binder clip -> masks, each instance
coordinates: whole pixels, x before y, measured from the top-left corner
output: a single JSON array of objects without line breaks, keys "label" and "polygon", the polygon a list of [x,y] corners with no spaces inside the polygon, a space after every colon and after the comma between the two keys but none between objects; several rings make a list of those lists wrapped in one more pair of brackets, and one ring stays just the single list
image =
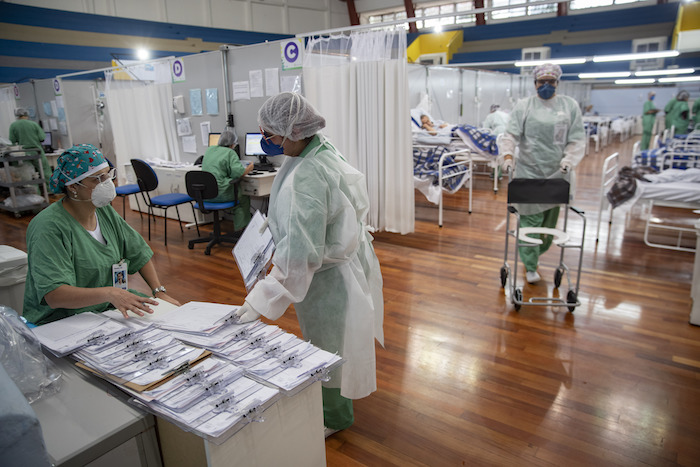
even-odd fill
[{"label": "binder clip", "polygon": [[138,349],[134,354],[133,360],[137,361],[142,361],[148,359],[148,358],[156,353],[154,349],[150,347],[144,347],[146,348]]},{"label": "binder clip", "polygon": [[260,405],[261,404],[260,400],[256,399],[250,404],[249,409],[245,410],[242,416],[245,419],[251,422],[264,422],[265,420],[262,409]]},{"label": "binder clip", "polygon": [[231,394],[215,402],[212,407],[212,411],[215,413],[230,412],[234,412],[236,407],[236,400]]},{"label": "binder clip", "polygon": [[223,392],[225,387],[223,380],[219,379],[212,381],[206,380],[208,379],[204,379],[200,382],[204,390],[209,392],[213,394],[218,394]]},{"label": "binder clip", "polygon": [[125,342],[134,336],[134,332],[130,331],[118,337],[115,341],[115,343],[120,344]]},{"label": "binder clip", "polygon": [[270,345],[264,348],[264,355],[266,359],[273,358],[278,358],[280,355],[282,350],[280,344],[275,344],[277,345]]},{"label": "binder clip", "polygon": [[264,346],[266,342],[265,337],[263,336],[259,336],[249,341],[249,347],[254,348],[259,348]]},{"label": "binder clip", "polygon": [[321,368],[316,370],[311,373],[311,377],[315,383],[315,381],[327,382],[331,380],[330,373],[328,369],[329,368]]},{"label": "binder clip", "polygon": [[125,348],[128,349],[132,350],[139,347],[144,346],[146,343],[143,338],[134,337],[132,338],[128,338],[123,341],[126,342]]},{"label": "binder clip", "polygon": [[204,381],[206,381],[204,373],[201,371],[192,371],[189,369],[183,373],[184,379],[184,385],[189,386],[202,383]]},{"label": "binder clip", "polygon": [[282,359],[280,363],[280,367],[285,369],[292,368],[298,368],[301,366],[301,362],[302,358],[300,354],[296,353],[289,355]]},{"label": "binder clip", "polygon": [[164,356],[160,356],[153,359],[148,362],[148,366],[152,368],[163,368],[167,367],[168,361],[169,361],[167,357],[168,356],[162,355]]},{"label": "binder clip", "polygon": [[190,361],[186,361],[182,363],[182,364],[175,368],[163,374],[164,376],[167,375],[177,376],[189,372],[191,367],[190,366]]},{"label": "binder clip", "polygon": [[233,337],[233,341],[237,341],[246,340],[250,338],[250,332],[248,327],[242,329],[234,334]]},{"label": "binder clip", "polygon": [[87,338],[86,342],[88,346],[98,345],[102,345],[106,342],[107,338],[103,331],[96,331],[96,332],[92,334]]}]

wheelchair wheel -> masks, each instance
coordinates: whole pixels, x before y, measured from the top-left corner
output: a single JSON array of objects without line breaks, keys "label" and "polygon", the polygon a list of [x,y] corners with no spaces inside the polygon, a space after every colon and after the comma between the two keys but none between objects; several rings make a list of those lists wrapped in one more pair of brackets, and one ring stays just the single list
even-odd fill
[{"label": "wheelchair wheel", "polygon": [[521,303],[516,303],[518,302],[522,302],[522,297],[523,297],[521,289],[516,288],[514,291],[513,300],[513,304],[516,311],[519,311],[521,307]]},{"label": "wheelchair wheel", "polygon": [[500,272],[500,276],[501,284],[502,288],[504,288],[507,282],[508,274],[508,272],[505,266],[501,268]]},{"label": "wheelchair wheel", "polygon": [[563,268],[560,267],[556,269],[554,276],[554,287],[558,289],[560,285],[564,274]]},{"label": "wheelchair wheel", "polygon": [[569,311],[573,313],[576,307],[577,299],[577,295],[575,291],[570,289],[567,295],[567,302],[569,305],[568,307]]}]

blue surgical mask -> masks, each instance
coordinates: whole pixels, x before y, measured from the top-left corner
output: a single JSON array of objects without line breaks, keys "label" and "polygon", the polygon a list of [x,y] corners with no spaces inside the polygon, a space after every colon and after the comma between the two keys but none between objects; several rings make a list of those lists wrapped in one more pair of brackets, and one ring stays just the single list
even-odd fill
[{"label": "blue surgical mask", "polygon": [[653,101],[655,99],[655,95],[653,95],[648,98]]},{"label": "blue surgical mask", "polygon": [[282,146],[272,143],[266,138],[262,138],[260,142],[262,150],[268,155],[272,156],[284,154],[284,150]]},{"label": "blue surgical mask", "polygon": [[546,100],[551,98],[555,93],[556,89],[556,87],[548,83],[546,83],[537,88],[537,93],[539,97]]}]

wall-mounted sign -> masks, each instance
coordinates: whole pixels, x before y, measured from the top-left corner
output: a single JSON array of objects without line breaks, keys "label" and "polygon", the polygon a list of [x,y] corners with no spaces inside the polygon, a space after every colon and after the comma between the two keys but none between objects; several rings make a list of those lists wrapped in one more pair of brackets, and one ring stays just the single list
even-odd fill
[{"label": "wall-mounted sign", "polygon": [[55,95],[58,96],[62,95],[61,81],[57,78],[56,77],[53,81],[53,87]]},{"label": "wall-mounted sign", "polygon": [[281,49],[282,69],[287,70],[298,69],[302,68],[303,61],[304,45],[303,39],[293,39],[281,42]]},{"label": "wall-mounted sign", "polygon": [[184,64],[181,59],[174,59],[171,65],[172,81],[174,83],[181,82],[185,82],[185,73]]}]

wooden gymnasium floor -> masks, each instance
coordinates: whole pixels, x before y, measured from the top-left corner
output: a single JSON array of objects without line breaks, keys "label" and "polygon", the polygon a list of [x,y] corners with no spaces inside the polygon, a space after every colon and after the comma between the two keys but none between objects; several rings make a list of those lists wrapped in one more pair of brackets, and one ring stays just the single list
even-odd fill
[{"label": "wooden gymnasium floor", "polygon": [[[633,139],[588,154],[578,169],[578,207],[586,211],[587,221],[579,307],[571,314],[565,308],[527,307],[515,312],[498,278],[503,261],[506,189],[494,194],[488,176],[476,176],[473,213],[468,215],[466,190],[446,197],[444,228],[437,228],[437,209],[416,193],[416,233],[408,235],[377,233],[375,243],[384,277],[386,347],[377,347],[378,392],[355,402],[355,425],[326,439],[328,466],[499,466],[700,465],[700,328],[688,324],[693,254],[645,247],[640,223],[633,214],[626,229],[624,214],[615,212],[612,227],[604,224],[599,245],[595,241],[600,171],[604,157],[618,150],[628,162]],[[184,302],[194,300],[241,304],[246,292],[228,247],[217,247],[206,257],[201,244],[189,251],[186,243],[197,233],[188,229],[181,235],[175,221],[169,221],[167,248],[163,244],[163,220],[159,217],[151,243],[158,273],[172,295]],[[25,233],[30,215],[17,220],[10,214],[1,213],[0,242],[26,250]],[[525,296],[567,293],[565,282],[559,292],[551,289],[558,253],[556,248],[544,256],[540,269],[544,282],[523,288]],[[276,324],[298,335],[300,331],[292,308]],[[147,224],[129,210],[126,220],[145,236]],[[566,262],[575,269],[578,263],[572,258]]]}]

